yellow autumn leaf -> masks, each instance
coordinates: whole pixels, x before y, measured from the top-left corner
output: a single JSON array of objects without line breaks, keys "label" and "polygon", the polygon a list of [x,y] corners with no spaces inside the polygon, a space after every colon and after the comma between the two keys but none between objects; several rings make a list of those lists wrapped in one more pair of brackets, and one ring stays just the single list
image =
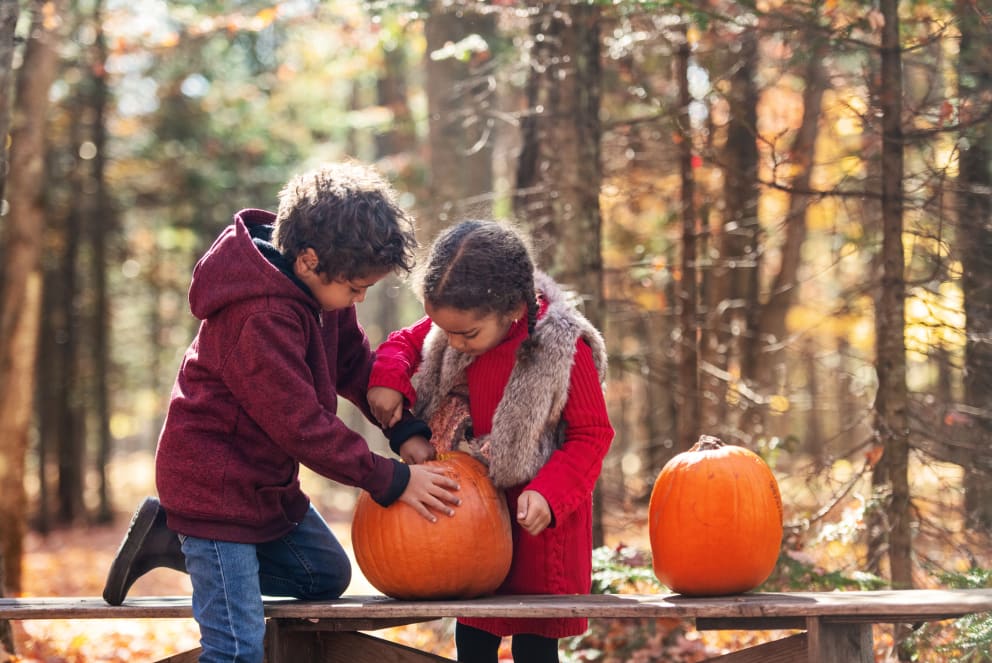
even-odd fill
[{"label": "yellow autumn leaf", "polygon": [[255,16],[256,21],[260,21],[267,25],[272,23],[278,15],[278,9],[275,7],[270,7],[260,10]]},{"label": "yellow autumn leaf", "polygon": [[768,401],[769,409],[774,412],[783,413],[787,412],[790,408],[790,400],[785,396],[780,394],[776,394],[771,396]]}]

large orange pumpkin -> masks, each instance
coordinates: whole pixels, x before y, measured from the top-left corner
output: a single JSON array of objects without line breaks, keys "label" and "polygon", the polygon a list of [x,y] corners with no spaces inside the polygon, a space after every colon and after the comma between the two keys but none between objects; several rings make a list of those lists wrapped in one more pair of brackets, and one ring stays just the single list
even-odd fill
[{"label": "large orange pumpkin", "polygon": [[649,504],[649,533],[655,574],[660,581],[675,592],[692,596],[728,595],[747,591],[759,586],[773,571],[778,557],[783,531],[782,503],[777,482],[769,467],[759,456],[742,447],[725,444],[717,438],[704,435],[690,450],[676,455],[663,468],[654,485]]},{"label": "large orange pumpkin", "polygon": [[512,555],[512,539],[508,509],[504,496],[492,483],[483,464],[464,452],[452,451],[439,454],[438,459],[427,463],[441,468],[459,483],[461,504],[454,508],[455,516],[439,515],[436,522],[431,523],[405,503],[397,502],[385,508],[376,504],[365,491],[360,496],[353,519],[351,537],[357,562],[366,579],[383,594],[399,599],[427,599],[472,598],[492,593],[502,582],[509,571]]}]

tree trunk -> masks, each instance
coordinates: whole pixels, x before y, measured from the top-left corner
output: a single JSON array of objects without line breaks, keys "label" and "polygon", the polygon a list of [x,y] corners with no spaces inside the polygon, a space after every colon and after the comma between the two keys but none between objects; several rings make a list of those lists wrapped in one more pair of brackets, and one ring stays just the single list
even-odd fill
[{"label": "tree trunk", "polygon": [[[13,77],[12,65],[15,48],[15,31],[19,13],[19,2],[15,0],[0,0],[0,138],[4,139],[0,147],[0,208],[3,207],[6,177],[9,167],[6,139],[10,130],[11,95],[13,84]],[[5,649],[8,654],[15,654],[15,649],[10,621],[0,619],[0,651]],[[5,580],[5,561],[4,546],[0,543],[0,597],[4,596]],[[4,281],[0,280],[0,292],[3,291]],[[4,250],[0,247],[0,256]]]},{"label": "tree trunk", "polygon": [[[707,309],[710,346],[702,349],[708,362],[734,377],[749,378],[754,374],[752,362],[756,361],[753,339],[757,325],[756,316],[759,311],[758,288],[760,228],[758,222],[758,179],[757,118],[758,92],[754,78],[757,67],[758,38],[756,29],[749,29],[738,35],[741,48],[731,77],[728,95],[729,115],[726,146],[723,153],[725,211],[717,240],[717,257],[714,263]],[[710,412],[703,416],[707,422],[730,422],[727,412],[727,393],[731,386],[723,379],[708,376],[704,390],[714,394]]]},{"label": "tree trunk", "polygon": [[816,464],[817,469],[825,468],[824,437],[823,428],[819,403],[823,402],[818,376],[817,346],[813,339],[807,339],[803,347],[802,360],[807,378],[807,384],[806,388],[810,405],[806,419],[805,446],[808,452]]},{"label": "tree trunk", "polygon": [[91,163],[91,177],[94,185],[89,225],[89,242],[92,250],[91,265],[91,286],[93,290],[92,340],[93,346],[93,416],[97,439],[96,470],[98,478],[98,500],[96,518],[97,523],[107,523],[112,520],[113,512],[107,469],[111,453],[109,373],[111,369],[109,342],[110,317],[108,303],[107,268],[107,245],[111,238],[111,231],[115,217],[109,198],[105,173],[107,144],[106,113],[108,102],[108,90],[105,66],[108,54],[103,22],[102,0],[97,0],[94,8],[93,23],[96,37],[93,52],[92,139],[96,150]]},{"label": "tree trunk", "polygon": [[[522,125],[523,148],[519,156],[514,207],[518,218],[525,223],[535,241],[538,265],[567,286],[575,290],[584,302],[584,313],[593,325],[602,330],[604,321],[601,222],[599,195],[602,172],[600,160],[600,8],[595,5],[547,3],[533,19],[531,56],[533,65],[528,83],[528,113]],[[594,499],[593,545],[601,545],[603,541],[601,499]]]},{"label": "tree trunk", "polygon": [[[16,648],[14,640],[12,627],[9,620],[4,619],[0,621],[0,661],[7,662],[17,659],[11,656],[16,654]],[[5,586],[3,567],[3,558],[0,554],[0,589]],[[0,590],[0,597],[2,597],[4,593]]]},{"label": "tree trunk", "polygon": [[689,110],[691,100],[688,78],[690,50],[687,36],[684,29],[676,58],[676,74],[679,91],[678,124],[681,132],[679,145],[681,182],[682,250],[678,297],[681,333],[679,366],[676,399],[678,407],[678,435],[676,452],[688,450],[696,441],[700,434],[701,395],[699,385],[699,361],[697,303],[697,222],[694,198],[695,185],[692,167],[693,152]]},{"label": "tree trunk", "polygon": [[[62,406],[55,394],[64,383],[62,363],[57,355],[57,341],[61,336],[57,321],[61,316],[62,306],[59,300],[62,291],[56,285],[60,270],[51,269],[45,272],[43,283],[43,296],[46,303],[41,312],[37,367],[36,416],[38,420],[36,454],[38,489],[38,501],[36,513],[32,525],[43,536],[49,534],[52,528],[52,500],[49,476],[49,466],[53,451],[56,447],[58,414]],[[48,232],[56,234],[60,229],[50,228]]]},{"label": "tree trunk", "polygon": [[[385,65],[377,82],[377,103],[391,110],[394,118],[390,129],[375,137],[376,159],[380,160],[396,154],[410,153],[415,149],[417,141],[407,91],[406,75],[409,68],[406,62],[404,49],[399,45],[391,50],[387,50],[383,53]],[[394,295],[399,285],[396,276],[390,276],[374,293],[370,302],[376,325],[381,332],[380,342],[385,339],[385,335],[400,326],[398,303]]]},{"label": "tree trunk", "polygon": [[[52,515],[60,527],[80,522],[85,513],[84,494],[87,395],[91,392],[79,379],[88,374],[87,357],[79,354],[86,312],[80,283],[83,228],[87,221],[90,193],[88,163],[81,155],[81,146],[89,141],[90,104],[87,76],[89,59],[85,50],[82,58],[60,69],[64,80],[75,80],[64,102],[52,112],[58,115],[48,126],[64,126],[66,130],[50,138],[44,181],[61,182],[71,203],[45,210],[48,221],[42,270],[44,274],[40,334],[38,345],[36,409],[39,466],[46,491],[49,476],[54,476],[54,493],[39,503],[38,526],[46,529],[52,525]],[[54,469],[45,465],[54,460]],[[82,16],[73,20],[84,21]]]},{"label": "tree trunk", "polygon": [[534,239],[538,263],[565,284],[575,289],[585,302],[585,314],[596,327],[602,327],[602,287],[601,222],[599,195],[601,181],[599,103],[600,77],[598,20],[600,12],[599,7],[548,3],[534,20],[532,57],[535,64],[528,86],[528,115],[523,123],[524,147],[519,159],[515,207],[519,219],[525,222]]},{"label": "tree trunk", "polygon": [[[644,386],[646,409],[644,420],[647,449],[643,456],[646,460],[646,467],[642,467],[642,474],[654,478],[678,450],[673,438],[673,432],[669,424],[674,406],[674,401],[670,387],[672,380],[671,362],[666,355],[664,344],[658,342],[652,335],[660,329],[665,329],[668,325],[665,311],[648,310],[640,312],[637,336],[641,343],[645,369],[640,372]],[[644,495],[645,501],[651,496],[649,491]]]},{"label": "tree trunk", "polygon": [[[972,418],[970,430],[974,448],[969,452],[971,461],[964,466],[965,508],[967,527],[992,532],[992,452],[986,442],[992,438],[992,346],[988,333],[992,326],[992,201],[988,193],[992,186],[992,122],[985,119],[965,129],[960,160],[959,240],[962,252],[962,286],[966,319],[966,336],[964,382],[964,399]],[[959,97],[962,105],[961,120],[967,125],[986,110],[975,106],[992,87],[992,73],[989,68],[992,48],[974,2],[958,0],[958,12],[961,35],[959,69]]]},{"label": "tree trunk", "polygon": [[57,71],[58,55],[55,47],[61,7],[56,3],[37,0],[32,4],[32,23],[22,67],[18,76],[12,123],[10,157],[11,168],[7,182],[9,213],[0,243],[6,251],[3,263],[3,291],[0,300],[0,532],[7,589],[18,593],[21,586],[21,562],[27,510],[24,482],[25,463],[33,400],[33,380],[40,305],[41,277],[38,267],[44,218],[42,203],[44,141],[49,89]]},{"label": "tree trunk", "polygon": [[494,108],[496,104],[496,83],[489,51],[474,53],[467,61],[445,54],[444,48],[474,33],[490,45],[496,33],[496,14],[492,12],[477,13],[467,6],[459,6],[457,13],[444,2],[435,1],[425,24],[428,57],[426,65],[429,124],[430,169],[429,173],[430,203],[428,211],[420,216],[421,241],[427,243],[443,228],[463,218],[489,218],[492,214]]},{"label": "tree trunk", "polygon": [[0,135],[5,139],[0,147],[0,201],[4,199],[5,184],[9,166],[6,138],[10,130],[10,114],[12,109],[11,96],[13,89],[14,74],[12,69],[13,59],[16,48],[15,40],[16,28],[19,15],[19,0],[0,0]]},{"label": "tree trunk", "polygon": [[[80,328],[76,300],[83,210],[80,205],[73,205],[59,229],[63,234],[63,247],[53,279],[47,281],[60,291],[53,298],[59,308],[54,312],[56,333],[54,355],[59,366],[53,370],[59,375],[58,382],[49,386],[56,409],[52,423],[54,436],[50,441],[57,458],[56,521],[64,526],[79,522],[85,512],[83,496],[85,433],[85,409],[81,395],[78,346],[80,342]],[[76,158],[74,170],[70,177],[74,199],[81,201],[85,200],[84,185],[86,178],[83,161]],[[79,142],[73,140],[72,146],[78,149]],[[47,304],[49,298],[46,292],[42,297]]]},{"label": "tree trunk", "polygon": [[807,35],[814,45],[807,62],[803,98],[803,113],[800,126],[790,150],[792,164],[797,172],[790,184],[791,189],[785,221],[785,236],[781,251],[781,262],[772,282],[768,298],[762,309],[756,336],[759,341],[758,349],[764,357],[762,361],[752,363],[756,370],[753,376],[762,392],[774,385],[774,376],[780,372],[777,368],[784,362],[782,349],[787,337],[786,318],[797,294],[803,247],[807,236],[807,212],[810,200],[809,192],[811,182],[815,147],[818,134],[823,95],[827,85],[823,61],[828,51],[828,42],[824,39],[816,39],[814,35]]},{"label": "tree trunk", "polygon": [[899,34],[898,0],[881,0],[880,8],[886,22],[882,31],[880,106],[883,136],[882,145],[882,226],[881,286],[876,315],[876,365],[878,388],[875,405],[875,434],[883,449],[883,456],[879,464],[885,474],[887,498],[885,502],[888,522],[888,555],[892,586],[898,589],[912,588],[910,500],[908,477],[909,442],[907,404],[905,329],[905,303],[906,291],[903,237],[903,180],[902,73]]},{"label": "tree trunk", "polygon": [[406,59],[406,54],[403,46],[399,44],[390,49],[383,48],[383,66],[376,87],[379,105],[390,110],[393,117],[388,128],[375,135],[375,141],[377,158],[411,151],[415,147],[416,137],[412,114],[407,96],[406,74],[409,69]]}]

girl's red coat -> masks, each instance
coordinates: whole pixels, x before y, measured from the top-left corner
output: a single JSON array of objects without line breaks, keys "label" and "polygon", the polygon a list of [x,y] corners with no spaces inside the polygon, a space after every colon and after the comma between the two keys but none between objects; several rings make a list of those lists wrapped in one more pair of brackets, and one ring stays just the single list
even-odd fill
[{"label": "girl's red coat", "polygon": [[[566,441],[530,482],[507,490],[506,495],[513,523],[514,555],[509,574],[497,594],[586,594],[591,588],[592,512],[591,503],[592,491],[613,436],[603,394],[590,348],[579,339],[570,378],[569,397],[562,416],[567,423]],[[473,429],[476,436],[490,434],[494,415],[514,366],[517,348],[527,335],[526,321],[522,320],[514,324],[503,342],[474,360],[466,372]],[[379,347],[369,384],[392,388],[404,393],[412,405],[417,397],[409,381],[420,363],[420,352],[431,323],[427,317],[412,326],[394,333]],[[530,633],[557,638],[583,633],[588,625],[585,618],[537,619],[499,619],[463,618],[462,622],[498,635]],[[517,499],[523,490],[536,490],[547,500],[553,513],[553,525],[535,537],[527,533],[515,521]]]}]

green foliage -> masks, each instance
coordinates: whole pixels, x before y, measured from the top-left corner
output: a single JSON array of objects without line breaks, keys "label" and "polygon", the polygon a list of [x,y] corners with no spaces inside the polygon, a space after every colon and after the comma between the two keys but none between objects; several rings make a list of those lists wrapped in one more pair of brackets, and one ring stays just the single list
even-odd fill
[{"label": "green foliage", "polygon": [[784,455],[789,457],[796,453],[801,447],[801,441],[796,435],[790,434],[782,437],[776,436],[759,438],[757,450],[758,455],[774,470],[777,466],[780,456]]},{"label": "green foliage", "polygon": [[944,584],[951,588],[967,589],[968,588],[992,588],[992,569],[985,569],[974,567],[964,573],[951,572],[947,572],[940,575],[940,581]]},{"label": "green foliage", "polygon": [[784,550],[780,555],[773,575],[757,589],[761,591],[822,591],[845,590],[872,590],[884,588],[888,585],[884,578],[862,571],[847,573],[825,570],[816,565],[805,560],[802,554]]},{"label": "green foliage", "polygon": [[[909,642],[914,661],[935,660],[927,657],[931,653],[938,656],[937,660],[953,663],[969,663],[992,662],[992,613],[981,613],[969,615],[955,620],[949,624],[939,622],[929,623],[914,633]],[[951,588],[964,589],[992,588],[992,569],[973,567],[967,571],[942,573],[939,577],[941,582]]]},{"label": "green foliage", "polygon": [[[875,590],[887,587],[887,581],[879,576],[861,571],[847,573],[839,571],[828,571],[807,560],[801,552],[784,551],[780,554],[774,574],[756,591],[798,591]],[[605,546],[593,550],[592,593],[645,593],[666,591],[666,587],[657,580],[652,567],[650,552],[624,545],[613,548]],[[983,577],[974,573],[960,577],[957,585],[948,580],[944,580],[952,586],[973,586],[981,582],[990,582],[989,571]]]},{"label": "green foliage", "polygon": [[651,567],[649,554],[629,546],[621,545],[615,548],[604,546],[593,550],[592,594],[615,593],[626,593],[661,590],[665,588],[657,580]]}]

